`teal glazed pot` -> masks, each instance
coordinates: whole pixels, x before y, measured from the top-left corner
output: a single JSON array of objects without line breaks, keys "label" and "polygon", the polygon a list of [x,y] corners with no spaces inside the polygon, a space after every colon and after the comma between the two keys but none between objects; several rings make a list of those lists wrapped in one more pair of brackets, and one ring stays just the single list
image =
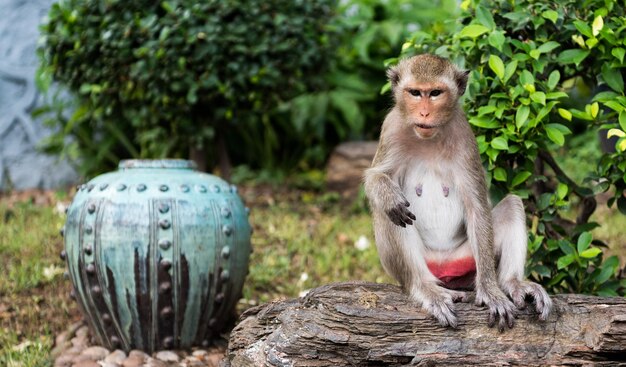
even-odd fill
[{"label": "teal glazed pot", "polygon": [[207,346],[213,336],[220,332],[231,318],[248,270],[251,229],[247,217],[247,211],[233,186],[218,177],[196,171],[194,162],[182,160],[127,160],[120,163],[118,171],[101,175],[80,186],[68,210],[64,233],[65,249],[62,256],[66,259],[76,298],[94,335],[101,344],[110,349],[139,349],[149,353],[161,349],[186,348],[200,345]]}]

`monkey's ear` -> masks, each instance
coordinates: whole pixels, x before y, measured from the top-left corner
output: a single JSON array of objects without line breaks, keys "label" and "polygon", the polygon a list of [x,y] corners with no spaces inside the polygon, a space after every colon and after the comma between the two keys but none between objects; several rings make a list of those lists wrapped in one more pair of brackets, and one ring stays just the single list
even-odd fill
[{"label": "monkey's ear", "polygon": [[467,86],[468,78],[470,72],[469,70],[466,70],[462,71],[458,71],[456,74],[456,81],[458,89],[459,96],[463,95],[465,92]]},{"label": "monkey's ear", "polygon": [[387,70],[387,76],[391,84],[391,86],[392,92],[396,87],[399,82],[400,78],[399,72],[397,68],[398,67],[392,67]]}]

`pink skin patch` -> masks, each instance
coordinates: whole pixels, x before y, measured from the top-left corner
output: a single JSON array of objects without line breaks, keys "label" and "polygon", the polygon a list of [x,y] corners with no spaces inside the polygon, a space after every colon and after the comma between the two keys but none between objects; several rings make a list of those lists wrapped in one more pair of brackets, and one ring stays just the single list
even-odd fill
[{"label": "pink skin patch", "polygon": [[466,289],[473,288],[473,285],[476,273],[476,265],[473,257],[469,257],[440,263],[438,262],[427,262],[427,265],[432,274],[436,276],[441,281],[443,286],[450,289]]}]

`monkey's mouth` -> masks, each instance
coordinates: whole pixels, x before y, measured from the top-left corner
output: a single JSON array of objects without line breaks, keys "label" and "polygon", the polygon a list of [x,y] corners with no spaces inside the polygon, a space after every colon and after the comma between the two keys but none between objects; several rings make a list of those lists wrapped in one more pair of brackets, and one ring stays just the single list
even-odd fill
[{"label": "monkey's mouth", "polygon": [[415,126],[422,129],[432,129],[438,127],[435,125],[428,125],[424,124],[416,123]]}]

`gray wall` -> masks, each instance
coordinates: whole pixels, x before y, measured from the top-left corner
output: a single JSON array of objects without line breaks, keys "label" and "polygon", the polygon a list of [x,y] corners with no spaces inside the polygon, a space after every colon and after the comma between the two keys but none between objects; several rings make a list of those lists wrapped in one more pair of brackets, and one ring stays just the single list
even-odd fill
[{"label": "gray wall", "polygon": [[34,77],[38,62],[36,54],[36,47],[39,36],[38,25],[45,16],[52,0],[0,0],[0,192],[12,189],[45,188],[57,188],[77,181],[77,175],[67,162],[61,162],[57,157],[44,155],[37,151],[36,146],[50,131],[42,125],[41,121],[32,119],[30,113],[42,99],[35,88]]}]

